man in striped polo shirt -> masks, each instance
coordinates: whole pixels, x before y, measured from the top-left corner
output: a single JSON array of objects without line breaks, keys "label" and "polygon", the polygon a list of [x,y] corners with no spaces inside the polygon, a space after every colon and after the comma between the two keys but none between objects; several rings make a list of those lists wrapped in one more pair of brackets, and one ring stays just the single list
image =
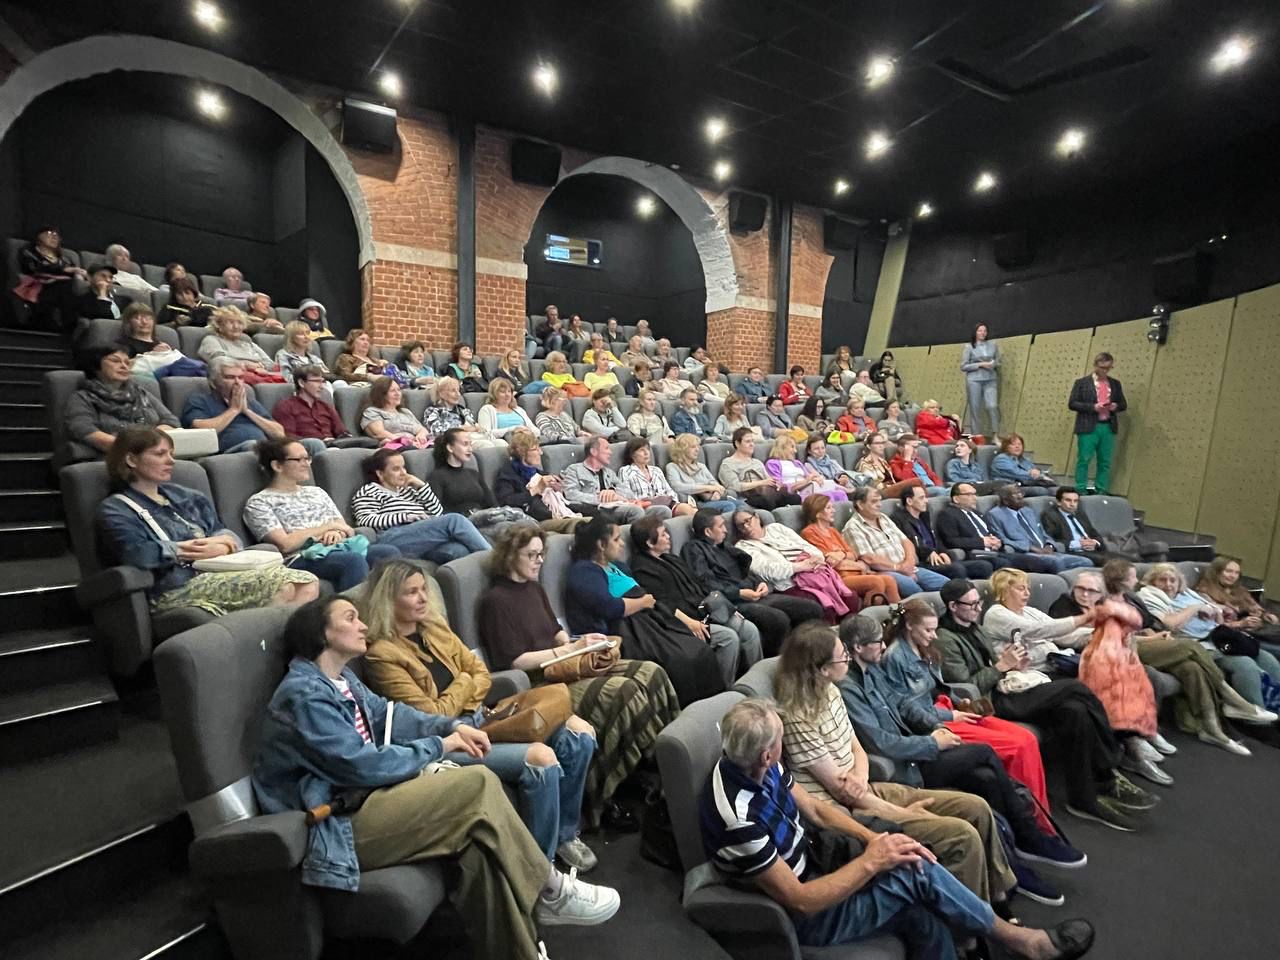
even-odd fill
[{"label": "man in striped polo shirt", "polygon": [[[1095,931],[1086,920],[1068,920],[1049,931],[1012,925],[994,915],[991,908],[940,867],[928,849],[901,833],[876,834],[834,805],[819,801],[798,786],[781,764],[783,724],[770,701],[752,698],[737,703],[720,721],[724,754],[712,772],[699,804],[704,847],[711,861],[728,879],[753,884],[789,911],[801,945],[820,946],[854,942],[885,933],[902,939],[912,960],[953,960],[957,955],[952,930],[965,939],[986,935],[1020,956],[1042,960],[1066,960],[1083,956],[1091,947]],[[851,836],[863,846],[862,854],[824,876],[811,861],[806,825]]]}]

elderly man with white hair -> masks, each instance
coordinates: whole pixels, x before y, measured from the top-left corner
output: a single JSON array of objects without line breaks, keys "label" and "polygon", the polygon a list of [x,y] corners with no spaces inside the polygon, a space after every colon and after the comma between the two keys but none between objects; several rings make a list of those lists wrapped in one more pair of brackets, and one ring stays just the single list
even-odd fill
[{"label": "elderly man with white hair", "polygon": [[115,269],[113,284],[121,288],[141,293],[150,293],[157,289],[140,275],[129,270],[128,265],[132,263],[131,253],[123,244],[113,243],[106,248],[105,255],[106,262]]},{"label": "elderly man with white hair", "polygon": [[[210,363],[208,375],[209,392],[194,392],[187,400],[181,415],[183,427],[215,430],[218,434],[219,454],[254,450],[259,442],[268,438],[277,439],[285,437],[285,430],[250,393],[250,388],[244,383],[245,367],[237,361],[215,360]],[[325,450],[324,441],[306,437],[300,441],[309,455],[314,456]]]},{"label": "elderly man with white hair", "polygon": [[244,284],[243,273],[237,268],[229,265],[222,273],[222,286],[215,290],[214,297],[217,303],[237,306],[242,310],[247,310],[248,299],[253,296],[253,291]]}]

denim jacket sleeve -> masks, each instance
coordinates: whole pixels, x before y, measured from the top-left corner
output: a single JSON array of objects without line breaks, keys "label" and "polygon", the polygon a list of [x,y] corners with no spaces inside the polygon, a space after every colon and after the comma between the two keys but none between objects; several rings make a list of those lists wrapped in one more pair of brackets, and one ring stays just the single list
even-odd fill
[{"label": "denim jacket sleeve", "polygon": [[890,728],[888,718],[882,718],[872,703],[865,687],[851,678],[846,678],[838,686],[858,738],[869,752],[881,755],[896,761],[913,761],[918,762],[936,759],[940,750],[932,737],[925,735],[904,735]]}]

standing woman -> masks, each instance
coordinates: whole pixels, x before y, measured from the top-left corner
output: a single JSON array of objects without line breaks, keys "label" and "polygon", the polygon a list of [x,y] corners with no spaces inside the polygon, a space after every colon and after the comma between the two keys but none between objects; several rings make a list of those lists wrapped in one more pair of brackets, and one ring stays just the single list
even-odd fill
[{"label": "standing woman", "polygon": [[988,326],[980,322],[974,330],[970,345],[966,346],[963,352],[960,366],[966,377],[967,404],[966,419],[970,434],[982,434],[982,412],[986,411],[991,427],[992,442],[997,442],[1000,426],[998,392],[998,370],[1000,363],[998,344],[988,338]]}]

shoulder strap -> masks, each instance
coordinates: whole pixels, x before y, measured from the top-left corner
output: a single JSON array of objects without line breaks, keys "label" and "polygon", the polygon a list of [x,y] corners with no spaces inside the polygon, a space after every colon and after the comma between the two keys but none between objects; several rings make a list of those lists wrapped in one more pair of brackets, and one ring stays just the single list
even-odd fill
[{"label": "shoulder strap", "polygon": [[160,541],[167,542],[171,539],[163,528],[155,521],[150,512],[135,501],[121,493],[113,494],[113,498],[123,502],[137,514]]}]

